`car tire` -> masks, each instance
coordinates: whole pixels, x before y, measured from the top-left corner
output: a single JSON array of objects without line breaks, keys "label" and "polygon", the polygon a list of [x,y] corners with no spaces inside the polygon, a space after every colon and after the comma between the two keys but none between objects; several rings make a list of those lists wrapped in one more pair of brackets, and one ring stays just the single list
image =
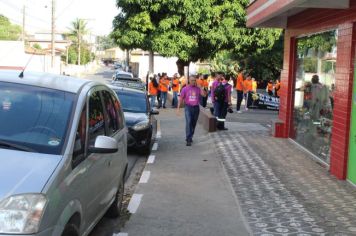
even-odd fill
[{"label": "car tire", "polygon": [[117,193],[116,193],[114,201],[106,213],[106,216],[110,218],[116,218],[120,216],[123,203],[124,191],[124,180],[125,176],[123,176],[120,181]]},{"label": "car tire", "polygon": [[60,235],[63,236],[79,236],[79,231],[78,227],[74,224],[72,223],[68,223],[65,227],[65,228],[62,234]]}]

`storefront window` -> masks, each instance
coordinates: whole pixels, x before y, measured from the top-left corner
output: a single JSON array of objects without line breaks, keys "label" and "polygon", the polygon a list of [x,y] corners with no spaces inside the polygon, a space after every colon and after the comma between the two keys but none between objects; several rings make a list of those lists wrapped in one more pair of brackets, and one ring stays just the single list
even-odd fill
[{"label": "storefront window", "polygon": [[329,163],[330,159],[330,145],[333,115],[334,98],[333,94],[335,87],[336,55],[337,49],[336,45],[337,39],[337,30],[322,33],[304,37],[298,39],[297,48],[297,67],[295,87],[294,114],[294,140],[299,143],[318,157],[324,162]]}]

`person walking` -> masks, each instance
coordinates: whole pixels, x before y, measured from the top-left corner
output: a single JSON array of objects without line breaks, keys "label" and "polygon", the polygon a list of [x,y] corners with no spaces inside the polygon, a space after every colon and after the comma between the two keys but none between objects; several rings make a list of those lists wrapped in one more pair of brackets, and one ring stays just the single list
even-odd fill
[{"label": "person walking", "polygon": [[274,81],[270,80],[269,81],[266,88],[266,92],[267,92],[269,96],[273,96],[273,82]]},{"label": "person walking", "polygon": [[169,83],[170,83],[165,72],[164,74],[163,72],[162,77],[160,80],[159,85],[161,93],[161,97],[163,108],[166,108],[167,95],[169,87]]},{"label": "person walking", "polygon": [[227,77],[222,73],[218,73],[218,77],[216,81],[214,83],[212,87],[212,93],[213,95],[212,100],[214,107],[214,116],[216,117],[217,121],[217,129],[220,130],[228,130],[225,126],[225,120],[227,113],[228,108],[231,106],[231,92],[232,86],[228,83],[230,78],[231,77]]},{"label": "person walking", "polygon": [[236,109],[238,113],[241,113],[240,108],[241,108],[241,104],[243,99],[243,95],[244,85],[243,86],[244,80],[243,71],[244,70],[240,69],[236,79],[236,86],[237,100]]},{"label": "person walking", "polygon": [[178,100],[179,84],[179,80],[176,72],[173,76],[172,83],[173,98],[172,101],[172,108],[177,108],[178,104]]},{"label": "person walking", "polygon": [[253,88],[252,84],[252,80],[251,75],[248,74],[246,77],[246,79],[244,81],[244,94],[243,96],[245,100],[245,110],[248,110],[252,102],[252,97],[251,99],[252,94],[251,93]]},{"label": "person walking", "polygon": [[186,125],[185,129],[186,133],[186,145],[191,147],[192,143],[196,125],[198,120],[200,108],[199,103],[201,95],[202,96],[206,96],[206,92],[202,89],[197,86],[195,77],[191,76],[190,78],[189,76],[189,84],[182,89],[179,99],[177,110],[177,113],[179,116],[180,112],[180,108],[181,104],[185,103],[185,117]]},{"label": "person walking", "polygon": [[150,103],[151,109],[152,111],[155,106],[155,103],[156,97],[158,93],[158,83],[155,77],[153,75],[151,78],[150,76],[150,81],[148,86],[148,90],[150,97]]}]

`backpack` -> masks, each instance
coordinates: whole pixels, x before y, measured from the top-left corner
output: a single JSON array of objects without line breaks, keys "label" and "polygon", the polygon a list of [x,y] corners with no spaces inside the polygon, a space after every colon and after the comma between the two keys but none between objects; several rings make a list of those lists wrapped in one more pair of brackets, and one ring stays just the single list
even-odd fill
[{"label": "backpack", "polygon": [[225,100],[226,93],[225,89],[225,85],[224,85],[221,83],[219,83],[217,87],[216,87],[214,91],[214,95],[215,101],[220,102],[218,103],[223,103]]}]

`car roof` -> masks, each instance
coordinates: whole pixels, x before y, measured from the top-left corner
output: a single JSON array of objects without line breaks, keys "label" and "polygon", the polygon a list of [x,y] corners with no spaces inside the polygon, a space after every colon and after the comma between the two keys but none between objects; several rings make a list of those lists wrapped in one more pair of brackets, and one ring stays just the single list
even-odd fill
[{"label": "car roof", "polygon": [[145,91],[132,88],[125,87],[112,85],[113,84],[109,84],[108,87],[112,89],[116,92],[130,93],[135,94],[144,94],[147,92]]},{"label": "car roof", "polygon": [[58,90],[76,93],[86,84],[91,82],[90,80],[77,78],[68,76],[65,76],[47,73],[35,72],[31,72],[25,71],[23,78],[20,78],[19,75],[22,71],[12,70],[0,70],[0,81],[4,82],[8,82],[22,84],[30,85]]}]

